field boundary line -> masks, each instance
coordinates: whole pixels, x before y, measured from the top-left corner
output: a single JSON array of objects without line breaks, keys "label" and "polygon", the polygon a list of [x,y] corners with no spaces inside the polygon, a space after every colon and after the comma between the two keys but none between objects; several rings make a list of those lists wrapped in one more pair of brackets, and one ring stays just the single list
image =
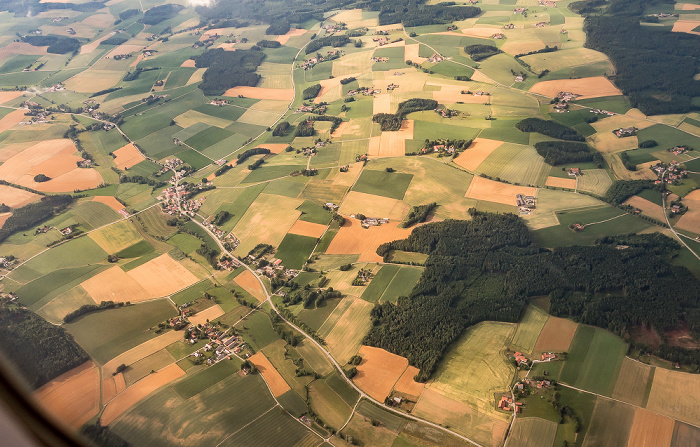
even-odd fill
[{"label": "field boundary line", "polygon": [[218,443],[215,447],[218,447],[230,438],[238,433],[245,428],[264,416],[275,408],[279,406],[279,403],[275,403],[275,405],[274,405],[262,414],[239,429],[233,433],[232,433]]}]

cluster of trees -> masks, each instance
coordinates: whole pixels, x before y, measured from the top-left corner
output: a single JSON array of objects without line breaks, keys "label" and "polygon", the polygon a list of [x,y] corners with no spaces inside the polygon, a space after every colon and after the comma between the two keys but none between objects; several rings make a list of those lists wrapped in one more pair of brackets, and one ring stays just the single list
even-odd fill
[{"label": "cluster of trees", "polygon": [[350,38],[346,35],[334,35],[331,36],[320,38],[312,41],[306,46],[305,51],[306,54],[310,54],[317,51],[325,46],[342,47],[350,43]]},{"label": "cluster of trees", "polygon": [[90,358],[87,354],[63,328],[51,324],[36,314],[24,308],[4,302],[0,307],[0,349],[9,360],[17,367],[28,384],[36,389],[58,376],[86,362]]},{"label": "cluster of trees", "polygon": [[119,18],[123,21],[140,14],[140,11],[137,9],[129,9],[120,13],[119,14]]},{"label": "cluster of trees", "polygon": [[248,169],[252,171],[258,168],[264,164],[264,159],[262,158],[260,158],[247,166]]},{"label": "cluster of trees", "polygon": [[368,4],[369,9],[379,10],[379,24],[384,25],[396,23],[401,23],[406,26],[420,26],[425,25],[450,23],[475,17],[481,13],[481,8],[470,6],[456,6],[455,1],[447,2],[436,5],[424,5],[425,1],[405,0],[379,1]]},{"label": "cluster of trees", "polygon": [[118,90],[122,89],[122,87],[111,87],[113,88],[104,89],[100,91],[94,93],[89,96],[91,98],[98,96],[104,95]]},{"label": "cluster of trees", "polygon": [[43,196],[39,202],[31,203],[19,208],[13,210],[13,214],[6,220],[0,231],[0,243],[16,232],[28,229],[60,213],[72,203],[73,199],[70,195],[54,195],[52,196]]},{"label": "cluster of trees", "polygon": [[332,298],[337,298],[342,297],[342,293],[330,287],[324,290],[314,290],[309,287],[305,287],[304,289],[289,294],[283,298],[283,303],[291,306],[302,302],[304,308],[308,309],[321,306],[325,300]]},{"label": "cluster of trees", "polygon": [[163,181],[153,179],[139,175],[134,175],[130,176],[126,175],[121,175],[119,178],[119,183],[132,183],[143,184],[151,186],[155,188],[165,186],[167,183]]},{"label": "cluster of trees", "polygon": [[290,127],[289,123],[285,121],[282,121],[276,125],[273,131],[273,136],[280,136],[278,137],[284,136]]},{"label": "cluster of trees", "polygon": [[93,12],[104,7],[105,0],[98,0],[85,3],[59,3],[49,2],[43,3],[36,0],[31,1],[21,0],[3,0],[0,4],[0,11],[8,11],[14,13],[16,17],[33,17],[44,11],[66,9],[81,12]]},{"label": "cluster of trees", "polygon": [[314,84],[304,90],[302,96],[303,100],[309,100],[314,99],[318,95],[322,88],[323,87],[319,84]]},{"label": "cluster of trees", "polygon": [[271,40],[262,40],[256,43],[256,45],[261,48],[279,48],[281,45],[281,43],[277,41]]},{"label": "cluster of trees", "polygon": [[433,209],[437,207],[437,202],[433,202],[425,205],[413,206],[403,223],[401,225],[402,228],[407,228],[417,223],[425,222],[430,213]]},{"label": "cluster of trees", "polygon": [[205,95],[217,96],[223,94],[226,90],[238,86],[256,86],[261,77],[256,71],[257,67],[261,64],[265,57],[263,51],[249,50],[228,51],[218,48],[204,52],[198,56],[193,57],[196,68],[207,68],[203,76],[203,80],[200,87]]},{"label": "cluster of trees", "polygon": [[517,54],[515,57],[518,58],[529,55],[541,53],[546,53],[558,51],[558,47],[556,46],[550,47],[546,44],[545,47],[539,50],[531,51],[530,52]]},{"label": "cluster of trees", "polygon": [[228,211],[224,210],[218,212],[212,220],[212,224],[218,226],[219,226],[226,222],[231,216],[231,215]]},{"label": "cluster of trees", "polygon": [[613,0],[603,14],[588,15],[584,23],[584,30],[587,36],[585,46],[604,53],[612,60],[616,71],[614,82],[630,100],[632,106],[638,108],[647,115],[678,113],[686,113],[694,108],[691,104],[692,97],[700,96],[700,82],[692,80],[697,71],[697,62],[700,57],[700,36],[683,33],[675,33],[664,27],[649,27],[640,25],[647,2],[643,0]]},{"label": "cluster of trees", "polygon": [[307,119],[298,124],[294,132],[295,137],[306,137],[314,135],[315,131],[313,124],[313,120]]},{"label": "cluster of trees", "polygon": [[637,165],[631,162],[629,158],[628,151],[624,151],[620,153],[620,158],[623,164],[627,170],[632,171],[636,171],[637,169]]},{"label": "cluster of trees", "polygon": [[102,301],[99,305],[91,304],[82,305],[81,307],[65,315],[63,319],[64,323],[69,323],[74,320],[83,315],[93,312],[101,310],[110,309],[121,307],[129,304],[122,302],[106,301]]},{"label": "cluster of trees", "polygon": [[242,163],[250,157],[255,155],[264,154],[269,154],[272,152],[266,148],[251,148],[237,155],[237,163],[240,164]]},{"label": "cluster of trees", "polygon": [[100,426],[99,421],[95,424],[89,424],[82,427],[81,434],[95,444],[101,447],[128,447],[132,445],[110,430],[108,426]]},{"label": "cluster of trees", "polygon": [[266,35],[283,35],[289,32],[291,28],[289,21],[285,19],[281,19],[272,23],[266,30]]},{"label": "cluster of trees", "polygon": [[618,180],[612,184],[603,197],[603,200],[616,206],[620,204],[630,197],[639,193],[644,189],[653,189],[655,186],[651,180]]},{"label": "cluster of trees", "polygon": [[33,46],[48,46],[47,53],[60,54],[64,54],[74,52],[80,50],[81,44],[79,40],[71,37],[54,35],[38,36],[35,35],[29,36],[30,35],[21,37],[21,41],[28,43]]},{"label": "cluster of trees", "polygon": [[[686,324],[692,332],[700,330],[700,281],[685,268],[670,265],[667,260],[679,247],[676,242],[660,234],[619,236],[598,241],[596,245],[563,247],[550,251],[532,244],[526,225],[515,215],[482,214],[472,210],[473,221],[450,220],[417,227],[407,239],[382,245],[376,252],[386,256],[392,249],[428,254],[425,271],[408,297],[400,297],[397,304],[383,303],[376,305],[371,314],[373,326],[363,342],[407,357],[411,364],[421,368],[416,380],[424,381],[429,378],[448,346],[461,335],[465,328],[485,320],[514,322],[518,320],[527,297],[549,295],[552,303],[552,313],[611,330],[623,336],[632,325],[649,324],[660,332]],[[628,245],[626,250],[616,250],[616,245]]]},{"label": "cluster of trees", "polygon": [[51,178],[50,178],[44,174],[38,174],[33,177],[34,181],[38,183],[45,182],[51,180]]},{"label": "cluster of trees", "polygon": [[566,141],[545,141],[536,143],[535,147],[539,155],[543,156],[546,163],[555,166],[593,161],[599,168],[603,168],[603,159],[600,154],[585,143]]},{"label": "cluster of trees", "polygon": [[356,80],[356,78],[354,77],[348,77],[340,80],[340,84],[343,85],[345,85],[350,83]]},{"label": "cluster of trees", "polygon": [[572,141],[585,141],[585,138],[574,129],[558,122],[549,120],[545,120],[538,118],[525,118],[516,124],[516,128],[523,132],[535,132],[558,139]]},{"label": "cluster of trees", "polygon": [[334,116],[328,115],[316,115],[311,118],[310,119],[314,121],[328,121],[332,122],[332,127],[331,125],[330,133],[333,133],[340,125],[343,121],[342,118]]},{"label": "cluster of trees", "polygon": [[399,104],[396,114],[379,113],[373,116],[373,122],[380,124],[382,131],[398,131],[401,127],[402,121],[407,114],[417,111],[426,110],[433,110],[437,108],[438,102],[431,99],[412,98]]},{"label": "cluster of trees", "polygon": [[110,45],[117,46],[122,44],[129,40],[130,37],[123,36],[119,35],[115,35],[111,37],[100,42],[101,45]]},{"label": "cluster of trees", "polygon": [[503,52],[496,47],[491,45],[479,44],[475,44],[473,45],[469,45],[464,48],[464,50],[473,60],[478,62],[496,54]]},{"label": "cluster of trees", "polygon": [[167,4],[154,7],[145,11],[143,19],[140,20],[147,25],[154,25],[166,20],[170,19],[176,16],[184,7],[184,6],[177,4]]}]

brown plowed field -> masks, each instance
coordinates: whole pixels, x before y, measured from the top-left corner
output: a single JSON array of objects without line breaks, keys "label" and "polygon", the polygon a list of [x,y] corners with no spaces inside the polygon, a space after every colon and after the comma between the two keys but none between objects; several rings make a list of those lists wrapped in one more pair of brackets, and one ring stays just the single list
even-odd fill
[{"label": "brown plowed field", "polygon": [[532,196],[536,196],[536,188],[531,187],[519,186],[499,182],[487,179],[479,176],[475,176],[470,184],[465,197],[474,199],[494,202],[509,205],[516,206],[516,194],[520,194]]},{"label": "brown plowed field", "polygon": [[678,221],[677,226],[678,228],[696,233],[700,233],[700,190],[697,190],[690,193],[683,198],[683,202],[688,206],[688,210]]},{"label": "brown plowed field", "polygon": [[291,37],[298,37],[303,35],[308,31],[305,29],[297,29],[293,28],[285,34],[280,36],[276,39],[280,44],[285,45]]},{"label": "brown plowed field", "polygon": [[133,144],[130,143],[113,152],[115,156],[114,161],[118,169],[126,170],[146,159]]},{"label": "brown plowed field", "polygon": [[244,289],[260,302],[266,301],[266,296],[264,290],[262,286],[254,274],[247,270],[245,270],[234,278],[234,282]]},{"label": "brown plowed field", "polygon": [[550,316],[541,332],[534,349],[535,352],[565,352],[568,350],[577,328],[579,324],[567,319]]},{"label": "brown plowed field", "polygon": [[538,82],[530,90],[530,92],[541,94],[548,97],[554,97],[560,92],[571,92],[575,94],[582,95],[577,99],[593,98],[611,96],[622,95],[621,91],[611,82],[606,78],[602,76],[576,79],[566,79]]},{"label": "brown plowed field", "polygon": [[160,370],[147,376],[130,387],[117,396],[106,406],[100,420],[102,425],[110,425],[114,420],[131,407],[156,390],[186,374],[177,364],[172,364]]},{"label": "brown plowed field", "polygon": [[623,203],[641,209],[643,214],[661,221],[665,219],[662,207],[646,199],[636,196],[632,196]]},{"label": "brown plowed field", "polygon": [[382,257],[376,254],[376,250],[381,244],[408,237],[412,230],[399,228],[397,222],[392,222],[378,226],[374,226],[367,229],[362,228],[360,221],[351,218],[347,218],[327,249],[326,254],[360,254],[358,262],[382,262]]},{"label": "brown plowed field", "polygon": [[20,122],[25,118],[25,110],[22,109],[11,112],[0,119],[0,133],[1,133],[12,128]]},{"label": "brown plowed field", "polygon": [[468,170],[473,171],[490,155],[499,147],[504,143],[500,141],[481,138],[476,138],[470,147],[461,153],[458,157],[454,159],[454,162]]},{"label": "brown plowed field", "polygon": [[58,420],[75,431],[96,414],[99,410],[99,389],[100,383],[97,369],[92,362],[87,362],[63,374],[35,391],[34,396],[46,410]]},{"label": "brown plowed field", "polygon": [[365,346],[361,346],[359,350],[359,354],[362,358],[361,362],[357,367],[357,374],[353,379],[357,386],[375,399],[381,402],[389,395],[394,386],[405,371],[408,366],[408,360],[405,358],[376,347]]},{"label": "brown plowed field", "polygon": [[259,352],[248,358],[257,368],[267,383],[272,393],[277,398],[291,389],[277,370],[273,366],[267,358],[262,352]]},{"label": "brown plowed field", "polygon": [[93,201],[102,203],[108,206],[117,212],[124,209],[126,207],[118,201],[115,197],[111,196],[94,196]]},{"label": "brown plowed field", "polygon": [[633,447],[670,447],[674,430],[675,421],[674,420],[643,409],[638,409],[635,413],[634,419],[627,446]]},{"label": "brown plowed field", "polygon": [[22,91],[7,91],[5,92],[0,92],[0,104],[3,104],[7,102],[17,98],[23,95],[25,93]]},{"label": "brown plowed field", "polygon": [[193,325],[204,324],[208,321],[212,321],[217,318],[224,314],[224,312],[220,305],[217,304],[202,311],[188,318]]},{"label": "brown plowed field", "polygon": [[414,378],[420,371],[419,369],[413,366],[408,366],[407,368],[394,386],[394,390],[398,392],[413,396],[417,398],[421,395],[424,389],[425,385],[424,383],[415,382]]},{"label": "brown plowed field", "polygon": [[299,235],[312,237],[316,238],[321,237],[326,230],[327,226],[320,224],[298,220],[297,220],[293,226],[289,229],[288,233]]},{"label": "brown plowed field", "polygon": [[107,301],[124,302],[129,301],[133,303],[152,298],[141,285],[118,266],[115,266],[88,279],[81,283],[82,286],[95,301],[98,304],[103,301]]}]

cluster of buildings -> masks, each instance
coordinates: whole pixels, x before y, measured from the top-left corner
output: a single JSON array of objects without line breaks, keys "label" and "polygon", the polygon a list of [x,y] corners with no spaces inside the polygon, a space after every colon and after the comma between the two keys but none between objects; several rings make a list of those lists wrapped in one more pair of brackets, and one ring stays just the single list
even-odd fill
[{"label": "cluster of buildings", "polygon": [[381,94],[381,89],[376,89],[373,87],[361,87],[356,90],[352,90],[348,92],[348,96],[352,97],[353,96],[357,96],[355,95],[361,94],[365,96],[373,96],[376,94]]},{"label": "cluster of buildings", "polygon": [[181,209],[187,214],[193,217],[205,201],[206,197],[201,197],[194,200],[184,200],[183,198],[191,193],[191,188],[200,189],[202,184],[192,186],[188,184],[182,185],[172,186],[163,190],[158,198],[162,201],[163,211],[170,215],[177,215]]},{"label": "cluster of buildings", "polygon": [[[211,323],[205,323],[201,328],[189,328],[186,332],[186,339],[188,339],[190,344],[194,344],[203,335],[209,339],[208,344],[189,355],[197,361],[202,362],[206,358],[207,365],[213,365],[223,360],[230,358],[232,354],[244,358],[248,358],[251,354],[246,348],[246,344],[242,337],[235,335],[227,336],[226,334]],[[211,353],[207,359],[207,353]]]},{"label": "cluster of buildings", "polygon": [[[379,226],[383,224],[389,223],[390,220],[388,218],[366,217],[365,219],[361,221],[361,225],[366,228],[368,228],[371,226]],[[354,214],[349,217],[355,218]]]},{"label": "cluster of buildings", "polygon": [[327,109],[327,105],[325,103],[321,104],[313,104],[306,105],[308,104],[303,104],[297,109],[297,113],[313,113],[321,115],[325,113]]},{"label": "cluster of buildings", "polygon": [[542,6],[556,8],[557,6],[556,2],[548,0],[539,0],[539,5]]},{"label": "cluster of buildings", "polygon": [[343,30],[346,30],[347,28],[346,24],[342,22],[338,22],[340,23],[325,24],[320,27],[325,30],[326,34],[331,35]]},{"label": "cluster of buildings", "polygon": [[213,105],[214,105],[222,107],[228,105],[229,105],[229,101],[225,99],[214,99],[208,104]]},{"label": "cluster of buildings", "polygon": [[656,13],[654,14],[649,14],[648,16],[652,17],[656,17],[660,19],[667,18],[678,18],[679,16],[679,14],[660,13]]},{"label": "cluster of buildings", "polygon": [[516,194],[516,204],[519,209],[519,213],[523,215],[530,215],[536,206],[536,198],[533,196],[529,196],[521,194]]},{"label": "cluster of buildings", "polygon": [[515,24],[511,23],[507,24],[502,27],[505,29],[513,29],[515,28]]},{"label": "cluster of buildings", "polygon": [[638,129],[636,127],[632,126],[633,127],[615,129],[613,132],[618,138],[622,138],[636,135]]},{"label": "cluster of buildings", "polygon": [[82,159],[76,163],[78,168],[89,168],[93,166],[93,161],[90,159]]},{"label": "cluster of buildings", "polygon": [[162,174],[170,170],[171,170],[175,171],[177,167],[181,166],[184,162],[180,159],[176,157],[163,161],[161,171],[160,169],[159,174]]},{"label": "cluster of buildings", "polygon": [[332,50],[328,51],[326,56],[322,56],[317,53],[317,55],[303,61],[299,66],[301,68],[306,71],[312,68],[317,64],[322,62],[334,60],[339,58],[344,55],[344,51],[340,50]]},{"label": "cluster of buildings", "polygon": [[[339,207],[338,205],[330,202],[328,202],[324,204],[324,208],[329,210],[332,211],[336,211]],[[343,168],[341,168],[341,173],[342,171]],[[348,172],[346,171],[348,170],[344,171],[345,172]]]},{"label": "cluster of buildings", "polygon": [[390,92],[400,87],[399,86],[399,85],[392,83],[390,83],[387,87],[387,92]]},{"label": "cluster of buildings", "polygon": [[501,40],[506,38],[505,34],[501,33],[496,33],[492,35],[491,38],[497,40]]},{"label": "cluster of buildings", "polygon": [[452,24],[447,27],[447,31],[454,31],[458,30],[458,27],[456,25]]},{"label": "cluster of buildings", "polygon": [[6,269],[10,269],[14,263],[15,264],[17,262],[14,256],[0,256],[0,268]]},{"label": "cluster of buildings", "polygon": [[439,115],[444,118],[451,118],[459,115],[459,111],[446,108],[437,108],[433,110]]},{"label": "cluster of buildings", "polygon": [[378,57],[374,56],[370,58],[372,62],[382,63],[386,63],[390,60],[389,59],[388,57]]},{"label": "cluster of buildings", "polygon": [[534,26],[538,28],[542,28],[547,26],[551,22],[546,22],[542,21],[540,22],[536,22]]},{"label": "cluster of buildings", "polygon": [[[130,54],[117,54],[111,57],[114,58],[112,59],[119,61],[119,60],[123,60],[131,58],[133,56]],[[108,55],[105,59],[109,59]]]},{"label": "cluster of buildings", "polygon": [[434,53],[431,57],[428,58],[428,62],[432,63],[436,63],[441,62],[446,59],[443,56],[438,53]]},{"label": "cluster of buildings", "polygon": [[447,154],[454,154],[455,148],[453,145],[447,146],[444,144],[436,144],[432,146],[432,148],[428,147],[424,147],[419,151],[421,154],[425,154],[431,152],[435,153],[439,153],[443,152]]},{"label": "cluster of buildings", "polygon": [[558,113],[564,113],[569,111],[569,105],[568,103],[572,100],[574,100],[581,95],[570,92],[559,92],[555,97],[553,101],[554,103],[554,111]]},{"label": "cluster of buildings", "polygon": [[514,411],[519,414],[522,410],[522,402],[516,402],[509,396],[503,395],[497,404],[497,408],[506,411]]},{"label": "cluster of buildings", "polygon": [[523,75],[519,75],[515,76],[514,82],[524,82],[525,78]]},{"label": "cluster of buildings", "polygon": [[582,175],[582,170],[579,168],[569,168],[568,167],[567,172],[568,175],[573,177]]},{"label": "cluster of buildings", "polygon": [[529,9],[524,7],[519,7],[514,9],[513,10],[513,14],[519,14],[526,15],[526,11]]},{"label": "cluster of buildings", "polygon": [[655,182],[655,184],[662,184],[664,181],[669,184],[675,184],[679,182],[687,176],[687,170],[683,169],[680,163],[674,160],[667,165],[661,161],[655,165],[651,166],[651,170],[657,174],[658,178]]},{"label": "cluster of buildings", "polygon": [[612,116],[615,114],[612,112],[601,109],[595,108],[591,109],[590,108],[590,112],[596,114],[602,114],[610,116]]},{"label": "cluster of buildings", "polygon": [[693,149],[691,149],[686,146],[676,146],[674,147],[669,149],[666,151],[673,153],[673,155],[680,155],[685,153]]}]

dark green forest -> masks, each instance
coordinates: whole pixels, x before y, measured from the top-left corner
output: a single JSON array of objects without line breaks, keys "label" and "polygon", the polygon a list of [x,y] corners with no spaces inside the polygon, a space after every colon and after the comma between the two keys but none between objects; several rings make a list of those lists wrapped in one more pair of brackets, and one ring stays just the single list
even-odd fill
[{"label": "dark green forest", "polygon": [[262,76],[255,72],[266,56],[262,51],[248,50],[240,50],[233,52],[218,48],[209,50],[198,56],[193,57],[196,68],[207,68],[203,76],[203,82],[199,85],[204,94],[212,96],[222,95],[226,90],[238,86],[256,86]]},{"label": "dark green forest", "polygon": [[14,210],[12,215],[6,220],[0,231],[0,243],[13,234],[18,231],[26,230],[50,218],[59,213],[72,203],[72,197],[68,195],[43,196],[40,201],[26,205],[20,208]]},{"label": "dark green forest", "polygon": [[580,163],[594,161],[601,169],[603,165],[602,156],[585,143],[564,141],[546,141],[534,143],[537,151],[544,159],[545,163],[555,166],[563,165],[573,163]]},{"label": "dark green forest", "polygon": [[[472,221],[451,220],[424,225],[415,229],[407,239],[384,244],[377,249],[379,255],[388,256],[392,249],[429,254],[424,273],[408,297],[400,297],[397,304],[383,303],[376,305],[371,314],[373,325],[363,343],[385,349],[408,358],[410,363],[422,369],[416,379],[424,381],[430,377],[449,345],[468,327],[486,320],[517,322],[529,297],[550,295],[553,314],[608,329],[624,337],[632,326],[649,325],[661,332],[684,324],[694,333],[700,332],[700,282],[684,267],[672,266],[667,260],[680,248],[676,242],[659,234],[621,236],[601,240],[593,246],[573,246],[547,250],[532,243],[528,229],[520,218],[514,215],[483,214],[472,210],[474,216]],[[700,361],[700,352],[691,361],[696,368]],[[616,249],[616,245],[627,245],[625,250]]]},{"label": "dark green forest", "polygon": [[525,118],[516,124],[516,128],[523,132],[535,132],[558,139],[570,141],[585,141],[585,138],[574,129],[558,122],[554,121],[537,118]]}]

